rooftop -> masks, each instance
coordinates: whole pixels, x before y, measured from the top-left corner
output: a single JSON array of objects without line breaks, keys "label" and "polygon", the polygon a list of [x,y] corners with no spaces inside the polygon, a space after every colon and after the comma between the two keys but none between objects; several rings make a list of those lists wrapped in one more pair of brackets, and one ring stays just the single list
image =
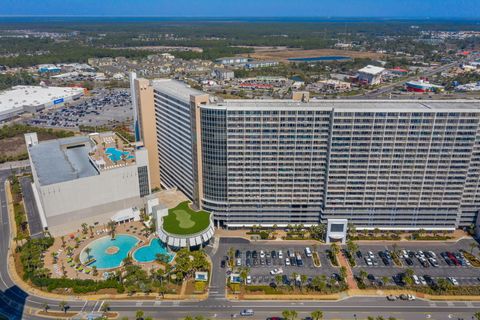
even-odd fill
[{"label": "rooftop", "polygon": [[89,153],[92,147],[90,138],[86,136],[81,136],[41,142],[36,145],[32,146],[29,150],[32,162],[41,185],[48,185],[73,180],[80,178],[98,175],[99,173],[95,167],[91,162],[89,157]]},{"label": "rooftop", "polygon": [[227,99],[222,102],[212,105],[202,106],[202,108],[223,108],[231,110],[253,110],[286,109],[310,110],[341,111],[350,111],[354,112],[363,111],[369,111],[376,112],[380,111],[389,112],[407,111],[430,112],[447,112],[451,110],[458,110],[480,112],[480,101],[476,100],[352,100],[311,100],[308,102],[302,102],[291,100],[260,100],[256,99],[246,100]]},{"label": "rooftop", "polygon": [[359,70],[358,71],[358,72],[363,73],[375,75],[382,73],[385,69],[385,68],[375,66],[371,65],[367,65],[367,66]]},{"label": "rooftop", "polygon": [[48,103],[60,99],[74,96],[79,94],[83,94],[84,90],[83,88],[73,87],[54,87],[32,86],[15,86],[11,89],[0,92],[0,112],[25,106],[36,106]]},{"label": "rooftop", "polygon": [[167,233],[179,235],[188,235],[195,234],[202,231],[207,229],[210,224],[210,213],[204,211],[200,211],[196,212],[191,209],[188,201],[185,201],[176,206],[176,207],[168,210],[168,215],[163,218],[163,228]]},{"label": "rooftop", "polygon": [[186,102],[190,102],[190,95],[198,96],[199,95],[205,95],[206,93],[192,88],[186,84],[180,81],[167,79],[159,79],[157,80],[153,80],[152,83],[153,88],[163,92],[178,99]]},{"label": "rooftop", "polygon": [[30,147],[29,151],[32,162],[39,180],[40,185],[49,185],[97,175],[102,171],[108,170],[129,165],[135,163],[134,149],[124,145],[123,141],[110,131],[103,133],[98,133],[87,136],[79,136],[53,140],[44,141]]}]

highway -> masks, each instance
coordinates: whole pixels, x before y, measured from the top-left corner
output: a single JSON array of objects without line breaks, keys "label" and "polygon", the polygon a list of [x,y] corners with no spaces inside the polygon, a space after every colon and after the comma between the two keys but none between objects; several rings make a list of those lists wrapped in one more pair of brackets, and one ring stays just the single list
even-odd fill
[{"label": "highway", "polygon": [[[225,298],[223,284],[224,275],[217,263],[221,258],[214,249],[211,257],[214,264],[212,284],[209,298],[204,301],[122,300],[116,300],[108,301],[112,312],[117,312],[132,319],[137,310],[143,310],[147,316],[151,316],[155,319],[181,319],[187,316],[203,315],[215,319],[230,319],[239,317],[239,313],[242,309],[249,308],[255,310],[255,316],[248,319],[264,319],[269,316],[279,316],[284,309],[295,309],[301,316],[305,316],[314,310],[321,309],[326,315],[326,319],[365,319],[369,316],[383,316],[387,318],[391,316],[401,319],[415,320],[420,319],[471,319],[474,312],[480,310],[480,302],[434,302],[418,300],[411,302],[401,301],[389,302],[383,297],[360,297],[348,298],[338,301],[230,301]],[[0,219],[1,223],[0,238],[0,314],[10,320],[24,319],[31,320],[45,319],[30,312],[35,308],[41,309],[45,302],[49,305],[51,311],[59,311],[58,300],[44,298],[40,293],[31,296],[15,285],[8,272],[7,264],[9,252],[10,234],[5,191],[5,182],[11,170],[1,170],[0,175]],[[85,318],[88,313],[100,311],[103,301],[93,301],[67,296],[64,298],[70,307],[69,311],[79,312]],[[236,240],[223,239],[227,242]]]}]

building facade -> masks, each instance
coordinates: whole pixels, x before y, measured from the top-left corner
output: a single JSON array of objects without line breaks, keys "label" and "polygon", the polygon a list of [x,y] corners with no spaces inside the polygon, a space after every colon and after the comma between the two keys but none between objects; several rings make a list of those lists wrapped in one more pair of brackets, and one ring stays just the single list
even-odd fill
[{"label": "building facade", "polygon": [[308,101],[308,95],[294,95],[294,100],[237,100],[215,101],[179,82],[164,80],[153,82],[161,184],[168,188],[178,187],[199,207],[213,213],[217,225],[232,227],[259,225],[317,224],[330,219],[347,219],[359,228],[376,228],[409,230],[428,229],[447,230],[474,223],[480,206],[480,124],[479,102],[470,101],[373,101],[337,100]]}]

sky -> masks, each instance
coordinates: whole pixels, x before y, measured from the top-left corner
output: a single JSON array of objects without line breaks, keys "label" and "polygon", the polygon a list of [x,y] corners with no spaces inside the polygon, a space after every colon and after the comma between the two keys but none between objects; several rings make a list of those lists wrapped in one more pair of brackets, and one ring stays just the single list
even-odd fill
[{"label": "sky", "polygon": [[168,17],[381,17],[414,18],[428,17],[435,18],[480,18],[480,0],[0,0],[0,16],[22,16],[26,15],[45,16],[145,16]]}]

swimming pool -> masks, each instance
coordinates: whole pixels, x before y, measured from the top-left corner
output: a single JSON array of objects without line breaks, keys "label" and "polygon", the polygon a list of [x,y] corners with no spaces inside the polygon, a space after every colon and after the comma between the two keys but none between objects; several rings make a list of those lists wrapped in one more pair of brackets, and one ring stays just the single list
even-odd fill
[{"label": "swimming pool", "polygon": [[299,62],[311,62],[320,61],[318,62],[324,61],[328,62],[329,61],[340,61],[349,60],[352,58],[345,56],[321,56],[317,57],[313,57],[297,58],[289,58],[288,61]]},{"label": "swimming pool", "polygon": [[123,154],[126,158],[127,159],[131,159],[135,157],[132,155],[130,155],[130,152],[118,150],[118,149],[111,147],[110,148],[106,148],[105,152],[111,160],[111,161],[116,162],[120,161],[122,160],[122,156]]},{"label": "swimming pool", "polygon": [[[90,267],[96,266],[99,269],[112,269],[121,266],[122,262],[128,255],[128,254],[135,246],[139,241],[138,237],[123,234],[119,234],[112,240],[110,236],[101,238],[94,241],[84,248],[80,254],[80,261],[83,263],[87,262],[92,259],[96,260],[88,265]],[[85,248],[91,248],[91,252],[88,256]]]},{"label": "swimming pool", "polygon": [[142,263],[152,262],[156,260],[157,254],[164,254],[169,256],[168,262],[172,261],[174,257],[174,254],[169,253],[165,245],[157,237],[151,240],[149,245],[136,249],[132,255],[135,260]]}]

